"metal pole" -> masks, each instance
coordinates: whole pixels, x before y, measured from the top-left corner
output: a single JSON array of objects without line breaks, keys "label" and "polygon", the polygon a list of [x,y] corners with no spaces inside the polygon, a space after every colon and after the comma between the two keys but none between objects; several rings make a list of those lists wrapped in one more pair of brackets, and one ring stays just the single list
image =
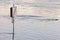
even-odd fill
[{"label": "metal pole", "polygon": [[14,20],[15,15],[14,17],[15,12],[15,8],[14,10],[15,4],[15,0],[13,3],[13,12],[12,16],[13,14],[12,19],[13,27],[13,31],[12,40],[14,40],[15,33],[14,29],[15,31],[14,26],[15,23]]},{"label": "metal pole", "polygon": [[14,17],[12,17],[13,25],[13,31],[12,40],[14,40],[14,33],[15,35],[14,30]]},{"label": "metal pole", "polygon": [[[12,31],[13,29],[12,34],[12,40],[14,40],[15,33],[14,30],[14,23],[15,25],[14,20],[14,10],[13,8],[12,11],[12,27],[13,25]],[[13,0],[13,7],[14,9],[15,4],[15,0]]]},{"label": "metal pole", "polygon": [[14,23],[15,25],[14,20],[14,8],[15,4],[13,4],[13,14],[12,18],[13,28],[13,33],[12,40],[14,40],[14,33],[15,35],[14,30]]}]

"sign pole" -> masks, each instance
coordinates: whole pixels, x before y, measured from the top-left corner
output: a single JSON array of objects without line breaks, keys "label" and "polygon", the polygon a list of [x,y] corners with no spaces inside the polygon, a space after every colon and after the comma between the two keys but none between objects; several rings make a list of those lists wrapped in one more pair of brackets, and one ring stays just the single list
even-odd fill
[{"label": "sign pole", "polygon": [[12,19],[12,24],[13,28],[11,29],[13,30],[12,33],[13,31],[12,36],[12,40],[14,40],[15,33],[14,29],[15,31],[14,27],[15,21],[16,9],[15,3],[13,3],[13,5],[10,9],[10,16]]},{"label": "sign pole", "polygon": [[13,33],[12,40],[14,40],[14,34],[15,36],[14,27],[14,23],[15,25],[14,19],[14,15],[15,11],[14,13],[14,7],[15,5],[13,3],[13,12],[12,16],[13,14],[12,18],[13,28]]},{"label": "sign pole", "polygon": [[13,24],[13,33],[12,40],[14,40],[14,33],[15,35],[14,28],[14,17],[12,18]]}]

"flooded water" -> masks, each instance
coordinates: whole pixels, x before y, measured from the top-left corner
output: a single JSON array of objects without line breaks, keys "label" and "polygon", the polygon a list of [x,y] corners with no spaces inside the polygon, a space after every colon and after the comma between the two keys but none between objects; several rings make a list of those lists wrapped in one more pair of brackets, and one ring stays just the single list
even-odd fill
[{"label": "flooded water", "polygon": [[[59,0],[44,0],[40,1],[42,0],[36,0],[38,1],[34,0],[33,1],[31,0],[17,0],[19,1],[15,0],[17,8],[17,13],[15,19],[14,29],[15,35],[14,36],[14,40],[60,40],[60,6],[59,8],[60,4],[59,2],[60,2]],[[12,40],[13,33],[12,35],[13,31],[13,26],[12,21],[9,15],[10,15],[10,8],[12,5],[12,0],[8,2],[8,0],[7,1],[1,0],[0,3],[1,3],[0,6],[0,40]]]},{"label": "flooded water", "polygon": [[[59,31],[60,25],[60,20],[56,20],[52,21],[53,20],[48,21],[50,20],[47,21],[47,19],[46,17],[42,17],[38,16],[40,17],[34,16],[33,17],[28,15],[30,17],[25,17],[25,15],[22,16],[21,14],[19,17],[18,15],[15,19],[15,28],[14,26],[15,30],[14,28],[15,32],[15,38],[14,36],[15,40],[60,40],[60,29]],[[1,17],[0,22],[0,40],[12,40],[12,35],[13,31],[12,33],[13,28],[12,30],[13,27],[11,22],[11,18],[8,16],[1,16],[0,19]],[[46,20],[43,20],[42,22],[41,18],[42,18],[46,19]],[[26,14],[26,16],[27,16],[27,15]],[[32,17],[32,18],[31,19],[31,17]],[[41,20],[38,20],[39,19]],[[2,23],[2,21],[3,21],[3,22]]]}]

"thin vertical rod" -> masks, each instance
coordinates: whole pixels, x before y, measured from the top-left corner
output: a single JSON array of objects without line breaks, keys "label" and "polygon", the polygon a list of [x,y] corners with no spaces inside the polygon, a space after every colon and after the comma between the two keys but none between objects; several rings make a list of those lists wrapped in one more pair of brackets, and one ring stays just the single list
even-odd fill
[{"label": "thin vertical rod", "polygon": [[14,20],[14,8],[15,4],[13,4],[13,12],[12,16],[13,14],[12,18],[13,28],[13,35],[12,40],[14,40],[14,33],[15,35],[14,30],[14,23],[15,25]]},{"label": "thin vertical rod", "polygon": [[[14,31],[15,29],[14,29],[14,24],[16,23],[14,22],[14,14],[15,12],[14,12],[14,9],[13,9],[12,23],[13,23],[13,35],[12,35],[12,40],[14,40],[14,36],[15,36],[15,31]],[[13,8],[14,8],[15,5],[15,3],[13,3]],[[14,1],[15,2],[15,1]]]},{"label": "thin vertical rod", "polygon": [[14,33],[15,35],[14,30],[14,17],[12,18],[13,24],[13,31],[12,40],[14,40]]}]

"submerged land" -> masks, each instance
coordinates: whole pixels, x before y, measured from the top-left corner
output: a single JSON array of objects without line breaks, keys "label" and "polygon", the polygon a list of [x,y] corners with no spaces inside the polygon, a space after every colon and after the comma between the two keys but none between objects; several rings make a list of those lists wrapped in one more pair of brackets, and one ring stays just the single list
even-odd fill
[{"label": "submerged land", "polygon": [[[15,0],[15,3],[17,7],[17,13],[15,17],[14,31],[15,35],[15,37],[14,35],[15,40],[60,40],[60,0],[36,0],[38,1],[34,0]],[[9,0],[3,1],[5,0],[1,0],[0,3],[0,40],[12,40],[13,27],[12,22],[10,15],[10,7],[12,6],[13,2],[12,0],[8,1]]]}]

